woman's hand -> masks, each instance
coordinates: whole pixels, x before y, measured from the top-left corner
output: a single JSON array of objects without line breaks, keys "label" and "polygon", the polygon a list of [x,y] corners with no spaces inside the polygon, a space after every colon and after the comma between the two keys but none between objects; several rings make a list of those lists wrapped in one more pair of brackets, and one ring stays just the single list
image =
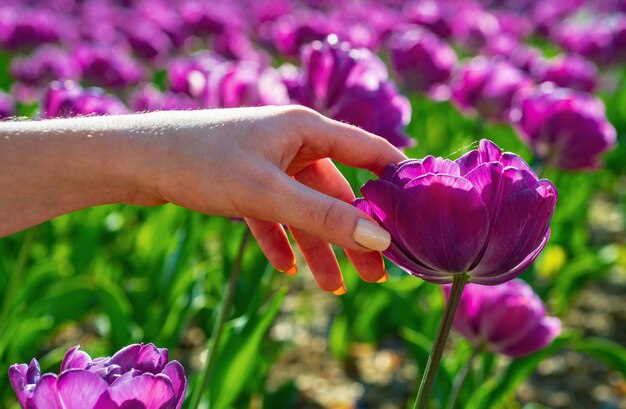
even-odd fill
[{"label": "woman's hand", "polygon": [[[121,202],[139,205],[156,205],[168,202],[208,214],[245,218],[260,246],[274,267],[289,274],[296,273],[295,257],[283,226],[287,225],[322,290],[340,294],[346,291],[330,242],[343,247],[364,280],[373,282],[385,280],[386,276],[380,252],[390,244],[389,235],[366,215],[350,204],[354,196],[347,182],[329,158],[348,165],[367,169],[379,175],[387,165],[405,159],[404,155],[383,139],[352,126],[333,121],[307,108],[295,106],[193,111],[168,111],[145,114],[0,124],[0,171],[0,189],[9,187],[29,194],[19,194],[11,215],[10,197],[0,197],[0,233],[8,233],[76,209],[97,204]],[[18,208],[25,214],[21,223],[7,221],[19,216]],[[63,199],[54,198],[55,186],[65,193]],[[27,202],[34,212],[23,212]],[[15,160],[15,155],[22,155],[22,160]],[[46,181],[36,178],[38,172]]]}]

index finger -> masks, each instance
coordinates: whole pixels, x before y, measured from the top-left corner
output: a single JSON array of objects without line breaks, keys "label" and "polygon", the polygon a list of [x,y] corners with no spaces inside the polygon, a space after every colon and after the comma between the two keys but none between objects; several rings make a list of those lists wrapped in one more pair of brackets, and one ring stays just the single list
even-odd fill
[{"label": "index finger", "polygon": [[355,126],[337,121],[318,114],[317,120],[311,121],[302,133],[303,143],[311,153],[320,158],[328,157],[349,166],[366,169],[380,176],[386,167],[392,163],[396,164],[408,158],[404,154],[385,139]]}]

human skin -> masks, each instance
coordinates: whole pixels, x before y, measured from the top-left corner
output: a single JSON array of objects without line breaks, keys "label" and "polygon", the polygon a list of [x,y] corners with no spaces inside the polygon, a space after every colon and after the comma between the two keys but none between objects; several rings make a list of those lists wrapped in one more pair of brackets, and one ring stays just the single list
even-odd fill
[{"label": "human skin", "polygon": [[339,295],[347,290],[330,243],[343,247],[362,278],[369,282],[385,281],[386,275],[380,252],[389,245],[390,236],[367,215],[351,205],[354,195],[348,184],[330,159],[351,166],[367,169],[379,176],[389,163],[396,163],[407,158],[384,139],[352,126],[329,119],[307,108],[296,106],[267,107],[190,111],[167,111],[142,114],[60,119],[40,121],[13,121],[0,123],[0,238],[61,215],[86,207],[114,203],[149,206],[171,203],[205,214],[245,218],[260,247],[276,269],[293,275],[297,270],[295,256],[283,225],[287,226],[321,289]]}]

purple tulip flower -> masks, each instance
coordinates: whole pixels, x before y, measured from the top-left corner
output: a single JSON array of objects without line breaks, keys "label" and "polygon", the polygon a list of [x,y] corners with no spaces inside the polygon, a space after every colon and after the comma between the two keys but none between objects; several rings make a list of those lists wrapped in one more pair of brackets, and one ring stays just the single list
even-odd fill
[{"label": "purple tulip flower", "polygon": [[167,70],[169,86],[172,91],[177,92],[186,93],[193,97],[202,97],[206,95],[207,91],[207,85],[212,72],[218,66],[224,62],[223,58],[217,54],[210,52],[204,52],[185,58],[175,59],[170,62]]},{"label": "purple tulip flower", "polygon": [[489,57],[498,57],[502,58],[525,73],[531,75],[537,72],[544,72],[547,63],[540,50],[532,47],[520,42],[517,38],[507,34],[504,34],[491,39],[488,43],[480,52]]},{"label": "purple tulip flower", "polygon": [[301,58],[303,69],[297,85],[292,77],[287,85],[290,95],[299,103],[310,107],[331,118],[348,122],[385,138],[397,147],[406,147],[414,144],[413,140],[407,137],[403,130],[410,120],[411,110],[409,101],[401,95],[389,80],[387,70],[383,62],[369,50],[351,48],[347,43],[338,41],[336,37],[331,36],[323,42],[316,42],[302,49]]},{"label": "purple tulip flower", "polygon": [[551,61],[548,61],[543,70],[536,70],[535,77],[541,82],[552,82],[558,86],[587,92],[591,93],[594,89],[597,81],[598,71],[595,65],[591,62],[579,56],[573,55],[569,56],[560,56]]},{"label": "purple tulip flower", "polygon": [[16,116],[16,104],[14,98],[9,94],[0,91],[0,119],[10,118]]},{"label": "purple tulip flower", "polygon": [[129,100],[129,104],[133,111],[138,112],[160,111],[167,110],[192,110],[202,108],[202,104],[197,100],[184,93],[178,93],[169,91],[163,92],[159,91],[153,84],[146,84],[130,96]]},{"label": "purple tulip flower", "polygon": [[211,74],[211,79],[206,99],[206,107],[222,107],[229,108],[245,106],[286,105],[290,103],[289,95],[280,75],[273,67],[265,67],[253,61],[240,61],[236,63],[226,62],[215,68]]},{"label": "purple tulip flower", "polygon": [[433,0],[419,0],[407,3],[404,7],[404,14],[409,22],[418,25],[423,26],[442,38],[447,39],[452,35],[452,29],[449,14],[444,9],[442,2],[437,2]]},{"label": "purple tulip flower", "polygon": [[132,58],[126,50],[120,47],[114,47],[94,44],[88,45],[85,44],[76,48],[74,56],[82,68],[84,78],[92,85],[115,88],[119,88],[138,83],[144,78],[144,72],[142,66]]},{"label": "purple tulip flower", "polygon": [[11,68],[11,72],[14,79],[22,83],[34,86],[39,86],[46,85],[50,82],[56,80],[75,80],[81,77],[81,67],[65,50],[59,47],[50,45],[45,45],[38,48],[30,55],[26,57],[17,57],[12,61]]},{"label": "purple tulip flower", "polygon": [[60,30],[61,26],[58,15],[42,10],[37,10],[25,7],[12,7],[0,7],[0,46],[12,50],[36,47],[41,44],[55,42],[60,39],[62,34]]},{"label": "purple tulip flower", "polygon": [[99,115],[122,114],[127,113],[128,109],[119,99],[112,95],[106,94],[102,89],[96,88],[89,88],[85,89],[75,82],[69,81],[62,82],[53,82],[50,86],[46,94],[42,105],[43,115],[45,118],[78,116],[83,115]]},{"label": "purple tulip flower", "polygon": [[[531,354],[542,349],[550,344],[561,332],[561,322],[558,318],[547,316],[543,303],[528,284],[517,279],[492,287],[488,287],[469,283],[464,290],[453,323],[453,327],[472,344],[474,348],[485,348],[490,351],[516,358]],[[450,286],[443,286],[447,298],[450,292]]]},{"label": "purple tulip flower", "polygon": [[367,213],[391,234],[391,245],[383,254],[410,274],[436,284],[451,283],[455,274],[468,274],[469,282],[486,285],[497,285],[515,278],[529,266],[546,244],[550,235],[549,224],[556,204],[557,192],[552,183],[546,179],[539,180],[531,168],[518,156],[512,153],[502,153],[499,147],[487,140],[482,140],[478,150],[471,151],[455,161],[429,156],[421,160],[409,159],[397,165],[390,165],[380,179],[367,182],[361,189],[364,198],[355,199],[355,206]]},{"label": "purple tulip flower", "polygon": [[487,120],[502,122],[508,122],[514,95],[521,89],[533,86],[532,82],[523,72],[504,60],[496,58],[488,59],[481,57],[476,57],[462,67],[451,84],[453,100],[461,110],[470,113],[476,111]]},{"label": "purple tulip flower", "polygon": [[495,37],[501,34],[501,29],[497,18],[492,14],[470,3],[466,5],[462,3],[457,10],[451,11],[452,17],[451,21],[452,27],[452,35],[454,39],[464,47],[470,50],[478,50],[486,45],[490,39]]},{"label": "purple tulip flower", "polygon": [[168,362],[168,349],[158,349],[152,344],[135,344],[124,348],[111,357],[93,359],[76,346],[68,350],[62,362],[59,375],[48,373],[41,375],[39,364],[35,358],[28,364],[15,364],[9,368],[10,382],[23,409],[111,409],[134,408],[157,409],[181,409],[186,390],[186,380],[183,366],[177,361]]},{"label": "purple tulip flower", "polygon": [[521,139],[532,148],[534,152],[540,159],[557,168],[571,170],[594,169],[600,167],[602,154],[613,147],[616,141],[616,131],[606,118],[603,102],[588,94],[568,89],[555,87],[550,83],[545,83],[535,89],[520,93],[516,102],[516,108],[512,115]]},{"label": "purple tulip flower", "polygon": [[288,57],[292,57],[297,56],[301,47],[313,41],[320,41],[326,38],[330,34],[337,31],[330,20],[324,15],[318,12],[303,12],[293,15],[284,16],[275,21],[272,27],[272,34],[275,48],[282,54]]},{"label": "purple tulip flower", "polygon": [[551,35],[554,41],[570,53],[578,54],[599,64],[609,64],[615,62],[619,50],[614,50],[614,38],[615,24],[617,20],[608,18],[600,19],[590,17],[586,18],[581,17],[569,19],[558,26]]},{"label": "purple tulip flower", "polygon": [[140,57],[145,59],[152,60],[158,57],[168,54],[172,48],[172,42],[169,36],[159,27],[155,24],[138,18],[138,21],[131,22],[131,25],[124,30],[128,43],[136,54]]},{"label": "purple tulip flower", "polygon": [[402,81],[407,87],[421,92],[432,93],[448,82],[456,62],[456,55],[453,49],[435,35],[415,26],[404,31],[396,33],[389,38],[388,45],[391,51],[392,64],[396,72]]}]

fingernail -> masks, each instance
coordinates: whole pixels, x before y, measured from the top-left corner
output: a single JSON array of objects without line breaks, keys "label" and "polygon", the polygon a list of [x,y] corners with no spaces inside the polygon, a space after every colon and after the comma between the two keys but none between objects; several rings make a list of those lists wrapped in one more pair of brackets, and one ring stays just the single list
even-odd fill
[{"label": "fingernail", "polygon": [[338,296],[342,295],[346,293],[346,288],[344,284],[343,284],[337,289],[331,293],[337,296]]},{"label": "fingernail", "polygon": [[296,275],[298,269],[296,264],[295,263],[292,267],[285,271],[284,271],[286,275],[291,276]]},{"label": "fingernail", "polygon": [[378,283],[383,283],[387,281],[388,280],[388,276],[386,272],[378,281],[375,282]]},{"label": "fingernail", "polygon": [[355,242],[368,249],[378,251],[383,251],[387,249],[391,242],[391,237],[389,233],[381,227],[374,223],[365,219],[359,219],[353,237]]}]

